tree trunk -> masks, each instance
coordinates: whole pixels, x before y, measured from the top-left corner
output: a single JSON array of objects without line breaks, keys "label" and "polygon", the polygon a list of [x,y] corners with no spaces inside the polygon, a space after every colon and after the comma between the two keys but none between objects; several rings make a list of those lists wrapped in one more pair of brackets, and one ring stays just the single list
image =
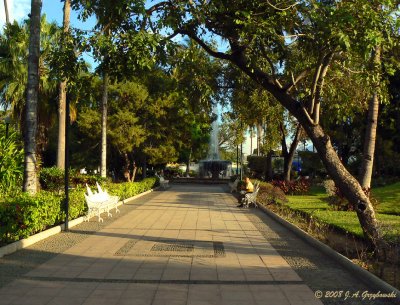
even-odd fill
[{"label": "tree trunk", "polygon": [[[65,169],[65,139],[66,103],[66,92],[67,80],[62,80],[59,85],[58,108],[58,116],[59,120],[58,131],[58,136],[57,157],[57,167],[61,169]],[[63,32],[66,33],[69,31],[70,19],[70,0],[65,0],[64,5]]]},{"label": "tree trunk", "polygon": [[263,136],[263,129],[261,124],[257,124],[257,156],[260,156],[261,154],[261,140]]},{"label": "tree trunk", "polygon": [[108,89],[109,77],[107,72],[104,72],[103,79],[103,83],[102,104],[102,115],[101,136],[101,164],[100,171],[101,177],[106,177],[107,167],[106,163],[107,153],[107,115]]},{"label": "tree trunk", "polygon": [[186,169],[186,177],[190,177],[190,165],[191,155],[192,153],[190,149],[189,155],[187,160]]},{"label": "tree trunk", "polygon": [[272,160],[273,152],[274,151],[270,150],[267,155],[266,162],[266,171],[265,175],[266,181],[271,181],[273,179],[273,175]]},{"label": "tree trunk", "polygon": [[124,167],[124,177],[126,178],[128,182],[131,182],[130,169],[129,170],[130,164],[129,158],[127,153],[124,153],[125,166]]},{"label": "tree trunk", "polygon": [[340,160],[329,138],[319,124],[312,123],[306,114],[306,110],[300,102],[294,99],[284,91],[275,86],[264,72],[256,69],[252,70],[248,68],[247,63],[241,56],[235,62],[236,65],[273,95],[299,122],[315,146],[321,160],[324,164],[327,171],[348,201],[354,206],[365,237],[370,246],[378,251],[385,245],[379,231],[374,209],[369,199],[364,192],[359,182],[349,173]]},{"label": "tree trunk", "polygon": [[282,146],[282,152],[284,159],[284,180],[288,182],[291,180],[291,170],[293,162],[296,149],[300,140],[301,134],[301,127],[299,123],[298,127],[297,127],[295,135],[291,144],[289,150],[287,149],[286,138],[286,134],[285,134],[283,125],[281,124],[280,128],[281,130],[282,140],[281,138]]},{"label": "tree trunk", "polygon": [[23,191],[35,194],[37,190],[37,167],[36,144],[37,122],[37,109],[39,85],[39,68],[40,46],[41,14],[42,0],[32,0],[31,6],[30,32],[28,66],[28,80],[27,89],[26,112],[25,132],[24,141],[24,176]]},{"label": "tree trunk", "polygon": [[144,156],[142,164],[142,179],[145,179],[147,176],[147,162],[146,158],[147,160],[146,156]]},{"label": "tree trunk", "polygon": [[253,155],[253,127],[251,127],[250,130],[250,155]]},{"label": "tree trunk", "polygon": [[378,228],[375,213],[372,205],[369,199],[356,179],[349,173],[340,160],[336,152],[331,143],[329,136],[327,136],[319,125],[315,126],[306,126],[305,128],[307,133],[315,145],[316,149],[328,172],[343,194],[355,208],[357,215],[366,238],[375,249],[379,250],[379,245],[381,241],[381,237]]},{"label": "tree trunk", "polygon": [[135,178],[137,170],[136,162],[134,160],[133,163],[133,170],[131,180],[133,183],[135,180]]},{"label": "tree trunk", "polygon": [[[376,138],[376,132],[378,123],[379,101],[379,97],[377,92],[375,92],[369,103],[368,112],[368,120],[365,135],[363,153],[363,157],[361,167],[359,180],[361,185],[364,189],[370,189],[372,176],[373,172],[374,158]],[[376,46],[373,59],[375,68],[380,69],[381,61],[381,48]],[[377,73],[378,79],[381,76]],[[379,80],[377,85],[379,87]]]},{"label": "tree trunk", "polygon": [[5,18],[6,16],[6,24],[9,24],[10,22],[9,18],[9,14],[7,0],[4,0]]}]

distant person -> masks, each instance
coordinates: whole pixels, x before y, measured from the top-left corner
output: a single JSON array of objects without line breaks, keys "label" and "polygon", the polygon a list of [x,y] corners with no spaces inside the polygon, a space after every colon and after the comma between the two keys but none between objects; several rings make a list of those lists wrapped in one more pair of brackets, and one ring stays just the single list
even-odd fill
[{"label": "distant person", "polygon": [[254,189],[254,187],[252,183],[249,178],[249,177],[246,176],[244,181],[245,183],[246,184],[242,185],[241,189],[238,199],[239,206],[238,204],[237,207],[243,207],[244,205],[243,201],[247,193],[253,193]]}]

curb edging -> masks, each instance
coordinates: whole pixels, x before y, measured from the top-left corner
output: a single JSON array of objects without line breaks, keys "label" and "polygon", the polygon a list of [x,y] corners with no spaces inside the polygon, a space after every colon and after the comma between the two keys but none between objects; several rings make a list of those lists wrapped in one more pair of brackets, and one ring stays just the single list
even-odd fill
[{"label": "curb edging", "polygon": [[271,211],[262,204],[257,204],[258,207],[265,213],[279,223],[287,228],[299,237],[323,253],[329,256],[345,268],[350,271],[360,279],[364,283],[371,287],[377,288],[379,292],[388,293],[394,292],[396,296],[395,298],[388,300],[393,302],[395,301],[400,302],[400,291],[396,288],[381,279],[373,274],[354,263],[349,259],[341,254],[335,251],[327,245],[316,239],[303,230]]},{"label": "curb edging", "polygon": [[[57,234],[65,230],[65,223],[61,224],[56,226],[28,237],[4,246],[0,248],[0,258],[4,257],[3,256],[11,254],[21,249],[25,248],[34,244],[49,237]],[[159,188],[158,186],[154,188],[147,191],[126,199],[122,200],[118,202],[117,206],[120,206],[128,202],[141,197],[150,193]],[[86,218],[86,216],[82,216],[80,217],[69,221],[69,229],[83,222]]]}]

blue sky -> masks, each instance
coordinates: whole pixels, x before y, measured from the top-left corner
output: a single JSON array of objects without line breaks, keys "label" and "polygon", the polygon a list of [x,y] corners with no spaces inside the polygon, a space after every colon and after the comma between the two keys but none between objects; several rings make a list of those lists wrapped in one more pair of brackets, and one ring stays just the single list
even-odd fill
[{"label": "blue sky", "polygon": [[[15,20],[19,22],[26,19],[31,9],[31,0],[7,0],[9,12],[10,20],[11,22]],[[60,25],[62,24],[63,16],[63,3],[59,0],[43,0],[42,9],[42,14],[45,14],[49,22],[55,22]],[[87,30],[91,29],[95,24],[96,21],[95,18],[90,18],[85,22],[80,21],[78,18],[78,12],[74,11],[71,11],[71,26],[77,28]],[[4,1],[2,0],[0,2],[0,29],[2,28],[5,22],[5,18]],[[93,60],[88,54],[84,55],[84,59],[89,62],[93,69],[96,65]]]},{"label": "blue sky", "polygon": [[[19,22],[27,18],[31,8],[31,0],[7,0],[10,18],[11,21],[15,20]],[[63,14],[63,3],[59,0],[43,0],[42,10],[42,14],[46,14],[48,22],[55,22],[60,25],[62,24]],[[77,28],[87,30],[91,29],[95,24],[96,21],[95,18],[91,18],[85,22],[81,22],[78,18],[78,13],[72,10],[71,15],[71,26]],[[4,1],[2,0],[0,2],[0,29],[2,29],[5,22],[5,18]],[[247,154],[250,152],[250,148],[249,139],[247,139],[244,146],[244,153]],[[89,62],[92,67],[96,66],[89,55],[84,56],[85,60]],[[221,42],[222,48],[225,48],[224,44]]]},{"label": "blue sky", "polygon": [[[14,20],[21,21],[26,18],[30,11],[31,0],[7,0],[10,18],[12,22]],[[61,25],[63,16],[63,3],[59,0],[43,0],[42,10],[42,14],[46,14],[49,21],[55,21]],[[71,22],[72,26],[77,27],[83,29],[90,29],[94,25],[95,21],[93,18],[84,23],[80,22],[77,17],[77,13],[73,11],[71,14]],[[0,26],[2,27],[5,22],[4,1],[0,1]]]}]

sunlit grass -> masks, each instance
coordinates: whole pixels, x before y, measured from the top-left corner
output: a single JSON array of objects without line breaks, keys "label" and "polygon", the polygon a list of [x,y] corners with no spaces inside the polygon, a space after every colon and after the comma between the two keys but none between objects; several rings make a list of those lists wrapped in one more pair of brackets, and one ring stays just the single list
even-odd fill
[{"label": "sunlit grass", "polygon": [[[355,212],[347,211],[334,211],[328,204],[326,193],[320,187],[312,188],[310,195],[288,196],[289,201],[286,205],[295,210],[304,212],[324,223],[332,225],[358,236],[363,236],[362,230]],[[400,182],[392,185],[379,188],[373,190],[373,196],[380,201],[377,210],[377,218],[381,225],[386,238],[391,240],[400,236]],[[398,214],[396,215],[388,215],[390,214]]]},{"label": "sunlit grass", "polygon": [[400,215],[400,182],[386,186],[372,189],[372,196],[377,199],[380,204],[378,205],[377,210],[379,213],[392,214]]}]

